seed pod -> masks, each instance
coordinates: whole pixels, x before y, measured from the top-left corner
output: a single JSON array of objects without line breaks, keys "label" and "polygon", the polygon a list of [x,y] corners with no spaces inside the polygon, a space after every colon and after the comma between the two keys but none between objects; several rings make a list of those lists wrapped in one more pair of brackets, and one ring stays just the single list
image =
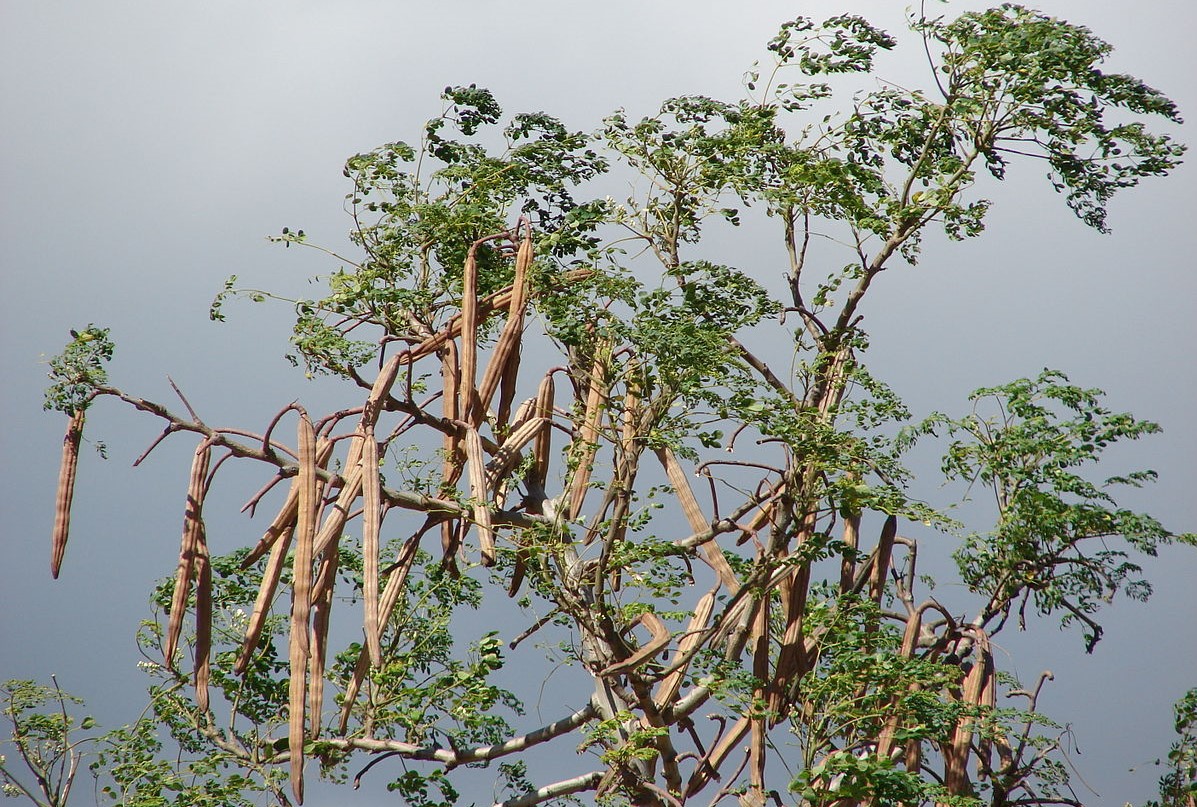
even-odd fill
[{"label": "seed pod", "polygon": [[327,550],[320,555],[312,593],[311,614],[312,627],[309,659],[307,712],[309,716],[309,738],[318,739],[322,724],[324,692],[324,675],[327,656],[328,640],[335,582],[339,564],[339,540],[334,540]]},{"label": "seed pod", "polygon": [[494,490],[518,462],[521,450],[530,442],[539,436],[540,432],[548,428],[548,419],[536,417],[525,421],[507,437],[486,467],[486,482],[490,490]]},{"label": "seed pod", "polygon": [[56,501],[55,519],[52,536],[51,571],[53,579],[58,578],[69,534],[70,515],[85,414],[80,408],[74,412],[69,421],[64,439]]},{"label": "seed pod", "polygon": [[372,424],[363,423],[363,445],[361,462],[364,506],[363,515],[363,549],[364,627],[366,645],[372,665],[381,665],[381,644],[379,626],[379,557],[380,530],[382,517],[381,500],[381,486],[379,466],[379,450]]},{"label": "seed pod", "polygon": [[[718,588],[708,592],[700,599],[695,608],[694,613],[678,645],[677,652],[670,659],[685,657],[702,640],[702,634],[712,613]],[[672,672],[663,679],[659,685],[654,700],[659,709],[670,705],[680,689],[686,670],[687,665]]]},{"label": "seed pod", "polygon": [[[693,492],[685,472],[671,450],[667,448],[656,449],[656,454],[664,469],[693,532],[702,532],[710,528],[710,523],[706,518]],[[700,551],[704,560],[714,569],[723,585],[733,593],[739,590],[739,581],[718,544],[711,541],[701,545]]]},{"label": "seed pod", "polygon": [[470,249],[466,259],[463,272],[461,369],[460,384],[459,409],[462,418],[473,423],[476,396],[477,348],[478,310],[476,244]]},{"label": "seed pod", "polygon": [[474,518],[478,526],[482,566],[492,566],[496,558],[496,553],[490,507],[490,501],[486,484],[485,458],[480,437],[476,429],[470,427],[466,432],[465,446],[469,471],[469,477]]},{"label": "seed pod", "polygon": [[604,354],[609,352],[609,344],[600,344],[597,348],[590,375],[589,388],[581,425],[572,451],[576,451],[577,464],[571,481],[567,519],[572,520],[579,515],[587,493],[594,458],[596,453],[603,399],[605,395],[605,379],[606,371]]},{"label": "seed pod", "polygon": [[201,514],[203,496],[210,460],[211,447],[206,441],[199,446],[194,454],[185,506],[184,523],[164,652],[167,667],[174,668],[174,656],[181,632],[185,609],[195,568],[196,555],[203,528]]},{"label": "seed pod", "polygon": [[[501,381],[518,375],[520,348],[523,332],[527,294],[527,274],[532,264],[534,252],[529,231],[521,243],[515,263],[515,274],[512,285],[512,294],[508,307],[507,321],[493,352],[479,388],[479,407],[484,413]],[[506,418],[501,415],[500,422],[504,422]],[[480,422],[481,417],[477,417],[474,422]]]},{"label": "seed pod", "polygon": [[304,789],[304,753],[306,676],[310,651],[308,638],[312,579],[313,548],[316,526],[316,511],[319,503],[315,459],[315,432],[306,412],[301,411],[298,429],[299,467],[299,497],[296,534],[296,547],[293,568],[293,583],[290,636],[289,729],[290,775],[293,794],[298,802],[302,805]]},{"label": "seed pod", "polygon": [[199,524],[199,535],[196,547],[196,631],[194,684],[196,692],[196,704],[202,710],[207,711],[209,707],[210,660],[212,631],[212,575],[210,559],[202,520]]},{"label": "seed pod", "polygon": [[889,568],[894,540],[896,536],[897,526],[897,518],[893,515],[889,515],[884,523],[879,539],[871,572],[869,591],[870,598],[876,603],[880,605]]},{"label": "seed pod", "polygon": [[555,393],[553,376],[550,372],[541,381],[538,390],[534,412],[534,416],[545,418],[548,422],[545,427],[538,435],[533,448],[533,471],[534,481],[542,490],[547,481],[550,457],[552,432],[551,421],[553,414]]}]

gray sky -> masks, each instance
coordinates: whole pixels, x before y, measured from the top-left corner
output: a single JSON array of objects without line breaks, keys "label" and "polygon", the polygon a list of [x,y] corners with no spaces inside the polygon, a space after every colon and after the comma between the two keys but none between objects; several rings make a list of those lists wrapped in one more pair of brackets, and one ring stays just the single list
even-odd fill
[{"label": "gray sky", "polygon": [[[108,726],[132,719],[144,693],[132,638],[152,580],[173,569],[190,445],[167,443],[141,470],[128,469],[161,426],[107,403],[96,410],[88,431],[111,446],[111,461],[85,454],[78,482],[73,535],[61,581],[50,583],[46,560],[63,420],[40,412],[46,357],[62,349],[69,328],[95,322],[111,328],[119,349],[112,380],[130,391],[166,401],[169,372],[209,421],[254,428],[295,397],[319,409],[342,400],[335,385],[307,382],[284,362],[287,310],[232,303],[225,326],[207,322],[207,304],[230,273],[262,288],[301,292],[308,276],[336,268],[311,251],[272,248],[262,237],[290,225],[331,246],[345,244],[343,160],[396,138],[414,140],[445,85],[476,83],[491,88],[508,112],[542,109],[586,130],[618,106],[645,113],[664,97],[690,92],[735,99],[741,77],[781,21],[797,12],[818,17],[855,10],[898,33],[902,6],[879,0],[783,2],[442,2],[86,2],[0,0],[0,350],[3,480],[0,489],[0,678],[57,676],[64,687],[87,698]],[[1162,423],[1166,435],[1119,450],[1119,461],[1160,470],[1161,483],[1127,500],[1178,530],[1197,530],[1194,323],[1197,171],[1191,166],[1125,194],[1111,206],[1112,236],[1099,236],[1076,221],[1034,168],[1023,166],[1005,186],[985,193],[997,201],[985,236],[963,244],[931,244],[918,268],[887,276],[865,313],[874,344],[869,363],[920,415],[935,407],[961,411],[967,391],[1053,366],[1110,393],[1109,405]],[[1197,682],[1196,553],[1177,550],[1149,566],[1158,593],[1147,607],[1120,600],[1105,614],[1106,634],[1094,657],[1084,658],[1078,640],[1049,626],[1002,640],[1024,679],[1050,665],[1058,675],[1041,704],[1050,715],[1074,724],[1081,755],[1073,759],[1101,805],[1140,802],[1154,792],[1156,769],[1132,775],[1126,769],[1167,752],[1171,701]],[[1197,117],[1193,32],[1197,14],[1186,4],[1043,0],[1043,11],[1088,25],[1118,48],[1110,67],[1146,78]],[[250,541],[261,526],[229,518],[225,533],[212,529],[217,552]],[[724,260],[767,273],[777,264],[750,252]],[[952,13],[982,5],[960,2],[946,7]],[[895,61],[890,79],[910,68]]]}]

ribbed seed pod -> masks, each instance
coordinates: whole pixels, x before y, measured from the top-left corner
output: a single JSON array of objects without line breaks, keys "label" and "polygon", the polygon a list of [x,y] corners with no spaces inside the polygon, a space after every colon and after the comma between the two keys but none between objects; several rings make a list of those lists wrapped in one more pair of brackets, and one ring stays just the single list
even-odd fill
[{"label": "ribbed seed pod", "polygon": [[363,423],[363,444],[361,462],[363,485],[363,568],[364,630],[367,650],[372,664],[376,666],[381,663],[381,645],[379,625],[379,548],[382,514],[379,451],[372,424]]},{"label": "ribbed seed pod", "polygon": [[301,411],[298,428],[299,470],[299,496],[293,568],[293,583],[290,638],[289,731],[290,770],[292,791],[298,803],[303,804],[304,786],[304,758],[306,679],[310,651],[309,640],[309,623],[312,581],[313,545],[315,541],[316,512],[319,503],[316,470],[315,432],[306,412]]},{"label": "ribbed seed pod", "polygon": [[[710,524],[697,501],[685,472],[671,450],[667,448],[660,448],[655,452],[664,469],[693,532],[702,532],[710,528]],[[718,544],[712,541],[701,545],[700,550],[704,559],[714,569],[723,585],[734,594],[739,588],[739,581]]]},{"label": "ribbed seed pod", "polygon": [[196,552],[202,531],[201,510],[211,451],[210,445],[205,441],[197,449],[193,458],[185,506],[184,521],[178,562],[164,651],[165,661],[168,667],[174,668],[174,657],[181,631],[192,579],[195,569]]},{"label": "ribbed seed pod", "polygon": [[80,446],[85,418],[85,412],[81,408],[72,414],[64,437],[59,479],[56,497],[55,520],[52,535],[51,562],[51,572],[54,579],[58,578],[69,535],[70,514],[76,477]]},{"label": "ribbed seed pod", "polygon": [[480,436],[475,428],[470,427],[466,432],[465,447],[469,469],[470,495],[473,502],[473,515],[478,528],[482,566],[492,566],[496,558],[496,552],[490,508],[490,500],[486,484],[485,458]]},{"label": "ribbed seed pod", "polygon": [[577,464],[571,481],[567,517],[570,521],[579,515],[587,493],[594,458],[596,453],[599,430],[599,423],[602,413],[602,403],[606,394],[605,385],[606,369],[604,355],[610,350],[606,344],[600,344],[596,350],[595,358],[591,369],[589,387],[582,422],[575,445]]}]

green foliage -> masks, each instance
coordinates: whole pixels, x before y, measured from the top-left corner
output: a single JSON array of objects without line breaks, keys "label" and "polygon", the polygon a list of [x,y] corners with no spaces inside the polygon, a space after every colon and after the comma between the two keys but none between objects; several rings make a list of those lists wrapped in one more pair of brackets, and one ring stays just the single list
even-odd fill
[{"label": "green foliage", "polygon": [[1082,621],[1088,651],[1100,640],[1101,627],[1089,616],[1121,590],[1134,599],[1147,599],[1152,589],[1126,550],[1111,548],[1109,539],[1121,539],[1131,549],[1153,557],[1160,546],[1177,541],[1194,544],[1194,535],[1173,535],[1153,517],[1119,507],[1110,491],[1117,486],[1139,486],[1156,478],[1153,471],[1138,471],[1093,483],[1080,472],[1098,461],[1103,451],[1116,442],[1159,432],[1159,425],[1101,407],[1101,390],[1076,388],[1061,372],[1045,370],[1037,379],[1023,379],[998,387],[977,390],[969,397],[977,404],[972,414],[958,420],[935,414],[919,427],[923,432],[941,428],[954,437],[942,466],[945,477],[992,489],[999,513],[994,530],[970,534],[955,555],[964,583],[989,598],[985,615],[1007,614],[1020,598],[1045,615],[1063,611],[1062,625]]},{"label": "green foliage", "polygon": [[1106,230],[1106,205],[1116,190],[1136,185],[1142,177],[1160,175],[1176,166],[1185,148],[1164,135],[1151,134],[1141,122],[1131,122],[1122,114],[1112,123],[1105,118],[1116,112],[1157,115],[1178,123],[1181,119],[1175,104],[1155,89],[1130,76],[1103,72],[1099,67],[1113,49],[1085,29],[1008,2],[988,11],[967,13],[953,21],[923,20],[918,27],[944,46],[943,70],[949,99],[974,113],[979,125],[960,134],[977,138],[991,173],[1003,177],[1009,156],[1025,150],[1049,162],[1054,188],[1066,193],[1068,204],[1084,222],[1100,230]]},{"label": "green foliage", "polygon": [[[1159,784],[1160,799],[1147,802],[1146,807],[1188,807],[1197,796],[1197,687],[1186,692],[1174,706],[1174,731],[1178,736],[1166,758],[1167,772],[1161,778]],[[1165,764],[1160,760],[1156,760],[1156,765]]]},{"label": "green foliage", "polygon": [[0,741],[0,748],[10,744],[32,777],[32,781],[23,780],[6,756],[0,753],[0,789],[5,797],[25,797],[41,807],[65,807],[71,791],[77,769],[85,754],[84,748],[95,741],[95,737],[78,738],[75,734],[95,728],[95,719],[89,716],[79,719],[72,713],[75,705],[83,703],[80,699],[62,690],[55,680],[52,687],[43,686],[32,680],[7,680],[0,688],[0,694],[3,698],[3,718],[10,728],[9,736]]},{"label": "green foliage", "polygon": [[63,352],[49,360],[51,385],[46,390],[43,408],[62,412],[69,415],[88,408],[94,397],[96,388],[107,383],[107,372],[104,365],[113,358],[115,347],[109,336],[109,330],[89,324],[83,331],[71,331],[72,340]]}]

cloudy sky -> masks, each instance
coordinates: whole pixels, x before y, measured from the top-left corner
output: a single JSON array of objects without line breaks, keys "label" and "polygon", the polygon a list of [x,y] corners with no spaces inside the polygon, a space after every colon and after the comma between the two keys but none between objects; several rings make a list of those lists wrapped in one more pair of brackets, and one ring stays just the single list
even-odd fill
[{"label": "cloudy sky", "polygon": [[[111,328],[118,345],[113,381],[148,397],[166,400],[170,373],[209,421],[255,427],[287,401],[337,402],[334,387],[306,382],[284,362],[286,310],[234,305],[226,325],[208,323],[207,304],[230,273],[256,286],[300,293],[308,276],[334,268],[313,252],[273,248],[262,237],[290,225],[333,247],[345,244],[343,160],[387,141],[417,138],[419,123],[439,111],[438,93],[445,85],[476,83],[491,88],[509,111],[545,110],[584,130],[618,107],[646,113],[662,98],[690,92],[735,99],[745,70],[781,21],[797,13],[818,17],[854,10],[895,31],[901,27],[902,4],[879,0],[725,3],[650,0],[597,3],[368,0],[227,2],[0,0],[0,423],[0,527],[0,678],[57,676],[64,687],[86,697],[109,726],[132,719],[143,692],[132,635],[152,580],[173,569],[189,445],[166,445],[140,470],[128,467],[161,427],[111,405],[98,408],[88,429],[111,446],[112,460],[84,456],[77,490],[75,527],[62,579],[52,584],[46,566],[62,420],[40,411],[46,357],[62,349],[68,329],[94,322]],[[1110,393],[1110,405],[1162,423],[1165,434],[1118,451],[1118,462],[1160,470],[1162,482],[1128,501],[1153,512],[1176,530],[1197,529],[1197,372],[1193,369],[1197,170],[1187,165],[1167,180],[1147,182],[1111,205],[1112,236],[1100,236],[1077,222],[1033,168],[988,194],[997,201],[986,235],[968,244],[931,245],[918,268],[886,280],[866,312],[874,343],[871,364],[921,414],[934,407],[961,407],[969,389],[1054,367]],[[1080,642],[1045,627],[1004,641],[1024,679],[1049,666],[1058,674],[1042,707],[1075,727],[1077,767],[1096,792],[1093,805],[1141,801],[1154,792],[1156,769],[1127,770],[1167,752],[1171,702],[1197,680],[1197,553],[1176,550],[1148,567],[1158,590],[1150,607],[1120,601],[1106,613],[1107,635],[1092,658],[1082,658]],[[1117,47],[1111,68],[1144,77],[1197,117],[1194,47],[1197,13],[1182,3],[1042,0],[1042,10],[1089,26]],[[226,547],[230,549],[260,527],[231,521]],[[913,69],[899,57],[885,68],[900,77]],[[763,263],[749,251],[734,262],[746,270]],[[957,1],[948,13],[980,6]]]}]

